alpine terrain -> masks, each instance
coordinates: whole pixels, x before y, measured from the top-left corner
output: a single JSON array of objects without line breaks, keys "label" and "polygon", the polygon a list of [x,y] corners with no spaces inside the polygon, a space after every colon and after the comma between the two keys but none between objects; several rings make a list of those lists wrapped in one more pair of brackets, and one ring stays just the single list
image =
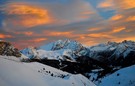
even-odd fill
[{"label": "alpine terrain", "polygon": [[135,72],[135,42],[133,41],[128,41],[126,40],[119,43],[113,42],[108,42],[103,44],[99,44],[94,46],[86,46],[76,41],[66,39],[68,40],[60,40],[47,44],[43,45],[39,47],[29,47],[22,50],[17,50],[19,49],[14,48],[14,46],[8,42],[2,41],[0,41],[0,86],[56,86],[108,86],[135,86],[135,76],[134,78]]}]

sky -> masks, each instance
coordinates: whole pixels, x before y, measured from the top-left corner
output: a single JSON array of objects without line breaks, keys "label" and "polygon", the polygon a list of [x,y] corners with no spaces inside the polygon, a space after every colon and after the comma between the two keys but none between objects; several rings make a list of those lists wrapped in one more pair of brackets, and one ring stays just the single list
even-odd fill
[{"label": "sky", "polygon": [[11,42],[16,47],[20,49],[27,48],[25,47],[32,46],[39,46],[62,39],[62,40],[67,39],[75,40],[85,45],[91,46],[96,44],[108,42],[106,41],[114,41],[119,42],[125,40],[131,40],[135,41],[135,1],[133,0],[0,0],[0,40],[3,40]]}]

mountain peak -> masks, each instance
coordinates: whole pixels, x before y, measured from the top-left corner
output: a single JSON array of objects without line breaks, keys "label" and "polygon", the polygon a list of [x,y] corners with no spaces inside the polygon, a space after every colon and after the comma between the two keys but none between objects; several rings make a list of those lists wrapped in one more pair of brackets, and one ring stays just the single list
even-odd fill
[{"label": "mountain peak", "polygon": [[21,54],[17,48],[13,48],[15,47],[13,46],[8,42],[2,41],[1,39],[0,44],[0,55],[4,55],[11,56],[21,57]]},{"label": "mountain peak", "polygon": [[37,49],[49,50],[52,51],[50,50],[54,51],[56,50],[67,49],[76,50],[81,48],[84,46],[82,44],[74,40],[67,39],[65,40],[60,40],[53,42],[50,43],[42,46]]}]

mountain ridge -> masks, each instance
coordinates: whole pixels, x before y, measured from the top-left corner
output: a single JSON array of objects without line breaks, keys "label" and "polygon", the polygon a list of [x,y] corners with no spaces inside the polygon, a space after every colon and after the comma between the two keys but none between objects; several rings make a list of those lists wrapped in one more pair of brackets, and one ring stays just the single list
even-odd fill
[{"label": "mountain ridge", "polygon": [[[133,41],[129,41],[125,40],[121,42],[118,43],[114,42],[109,42],[88,47],[84,46],[80,43],[76,41],[71,40],[67,39],[69,40],[59,40],[46,45],[44,45],[40,47],[35,49],[33,48],[28,48],[28,50],[26,50],[26,53],[25,50],[21,50],[22,54],[25,51],[24,55],[27,54],[32,51],[35,52],[34,54],[35,55],[36,55],[40,54],[39,59],[40,57],[43,58],[43,57],[40,56],[44,56],[45,55],[41,55],[43,54],[38,51],[40,50],[41,52],[45,51],[46,53],[50,53],[50,51],[54,52],[57,56],[54,59],[58,57],[60,57],[59,59],[63,60],[62,56],[63,57],[67,57],[69,59],[67,60],[77,61],[75,60],[79,57],[89,57],[97,60],[103,62],[105,62],[111,65],[118,65],[116,66],[121,65],[125,66],[127,65],[128,67],[128,63],[124,64],[125,62],[124,60],[129,58],[133,59],[135,58],[131,58],[135,56],[133,53],[135,52],[135,42]],[[119,59],[123,59],[123,61],[119,62]],[[134,62],[130,62],[133,64],[134,64]],[[37,54],[35,54],[36,53],[37,51]],[[27,56],[29,57],[28,54]],[[130,54],[131,54],[132,54],[131,56]],[[48,46],[49,45],[51,46]]]}]

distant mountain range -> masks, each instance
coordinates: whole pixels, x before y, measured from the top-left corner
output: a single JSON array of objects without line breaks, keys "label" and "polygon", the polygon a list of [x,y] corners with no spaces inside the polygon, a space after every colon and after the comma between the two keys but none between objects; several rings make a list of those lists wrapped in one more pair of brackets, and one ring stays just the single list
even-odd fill
[{"label": "distant mountain range", "polygon": [[36,48],[32,48],[32,47],[21,50],[21,53],[29,57],[30,58],[37,58],[42,59],[46,58],[47,59],[68,60],[75,61],[79,58],[82,57],[86,57],[97,60],[98,61],[105,63],[109,65],[116,66],[123,66],[121,67],[129,66],[133,64],[135,64],[135,46],[135,42],[131,41],[126,41],[126,40],[122,42],[118,43],[114,42],[110,42],[102,44],[99,44],[94,46],[90,46],[90,47],[82,45],[83,44],[76,42],[78,41],[68,40],[58,40],[58,41],[44,45],[35,49]]},{"label": "distant mountain range", "polygon": [[[29,62],[27,63],[33,62],[37,62],[54,67],[63,71],[66,71],[73,74],[81,74],[85,76],[90,80],[94,82],[95,84],[101,86],[105,86],[109,84],[104,82],[108,81],[105,79],[108,79],[110,83],[111,81],[112,80],[107,78],[111,76],[116,78],[118,78],[114,76],[117,72],[118,76],[120,75],[118,72],[122,70],[121,74],[123,74],[123,69],[131,72],[133,72],[127,69],[134,69],[133,70],[134,72],[135,68],[132,66],[135,65],[135,42],[133,41],[128,41],[126,40],[118,43],[116,42],[109,42],[92,46],[86,46],[76,41],[72,40],[59,40],[54,42],[38,47],[29,47],[19,51],[19,50],[13,47],[10,43],[2,41],[0,41],[0,55],[13,56],[18,57],[22,57],[19,59],[23,62]],[[129,78],[126,84],[129,83],[132,84],[128,86],[133,86],[135,85],[134,80],[134,78]],[[123,85],[122,84],[122,79],[114,86],[120,85],[120,86],[125,86],[125,84]],[[111,85],[109,86],[113,86],[115,85]],[[130,68],[125,68],[128,67]]]}]

